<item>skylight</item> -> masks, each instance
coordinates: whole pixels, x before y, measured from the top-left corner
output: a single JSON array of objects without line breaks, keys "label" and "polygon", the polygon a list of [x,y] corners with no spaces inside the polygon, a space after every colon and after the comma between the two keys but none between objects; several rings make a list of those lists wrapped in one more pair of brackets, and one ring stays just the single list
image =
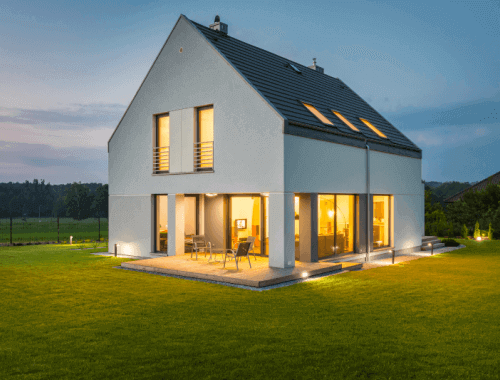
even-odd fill
[{"label": "skylight", "polygon": [[289,65],[293,68],[294,71],[300,74],[301,72],[296,66],[290,63]]},{"label": "skylight", "polygon": [[345,118],[338,112],[332,110],[333,113],[347,125],[353,130],[359,132],[359,129],[357,128]]},{"label": "skylight", "polygon": [[383,138],[387,138],[388,137],[384,134],[378,129],[368,121],[364,119],[360,118],[361,121],[366,125],[379,136]]},{"label": "skylight", "polygon": [[319,119],[322,123],[332,125],[334,124],[329,120],[322,114],[313,106],[309,104],[305,103],[302,103],[305,107]]}]

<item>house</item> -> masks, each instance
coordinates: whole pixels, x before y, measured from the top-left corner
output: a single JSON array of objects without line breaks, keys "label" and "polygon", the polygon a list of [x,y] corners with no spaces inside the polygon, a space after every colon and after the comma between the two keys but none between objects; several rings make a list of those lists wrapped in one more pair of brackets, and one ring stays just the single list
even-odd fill
[{"label": "house", "polygon": [[328,75],[315,62],[308,67],[233,38],[219,16],[208,28],[181,15],[109,141],[109,248],[118,243],[121,254],[140,256],[184,254],[186,240],[193,235],[202,235],[217,248],[228,248],[250,236],[255,236],[255,253],[269,258],[270,267],[283,268],[293,267],[296,261],[311,262],[347,254],[362,254],[369,258],[388,249],[404,252],[420,250],[424,228],[424,186],[421,179],[421,150],[339,79]]},{"label": "house", "polygon": [[463,199],[464,194],[471,192],[476,192],[485,190],[489,184],[500,185],[500,172],[498,172],[478,182],[444,200],[445,203],[452,203]]}]

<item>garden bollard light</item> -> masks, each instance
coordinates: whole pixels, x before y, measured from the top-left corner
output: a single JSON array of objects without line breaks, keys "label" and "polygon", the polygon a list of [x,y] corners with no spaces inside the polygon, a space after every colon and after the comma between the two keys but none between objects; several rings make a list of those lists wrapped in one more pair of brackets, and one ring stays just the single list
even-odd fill
[{"label": "garden bollard light", "polygon": [[395,260],[395,250],[391,250],[392,252],[392,264],[394,264]]},{"label": "garden bollard light", "polygon": [[430,243],[427,245],[431,246],[431,255],[433,255],[433,245],[434,244]]},{"label": "garden bollard light", "polygon": [[72,245],[73,236],[70,236],[70,245]]},{"label": "garden bollard light", "polygon": [[114,256],[117,257],[117,250],[118,244],[115,243],[114,248]]}]

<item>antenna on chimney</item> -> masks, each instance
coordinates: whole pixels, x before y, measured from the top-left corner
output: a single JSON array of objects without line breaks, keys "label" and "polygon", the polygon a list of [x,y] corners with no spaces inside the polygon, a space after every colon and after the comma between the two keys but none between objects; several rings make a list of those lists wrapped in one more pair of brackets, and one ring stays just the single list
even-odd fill
[{"label": "antenna on chimney", "polygon": [[309,66],[309,68],[319,72],[322,73],[324,73],[324,69],[323,68],[316,65],[316,58],[313,58],[313,65],[311,66]]},{"label": "antenna on chimney", "polygon": [[228,25],[224,23],[220,22],[220,18],[219,15],[216,15],[214,21],[214,23],[209,26],[210,28],[210,29],[226,34],[228,33]]}]

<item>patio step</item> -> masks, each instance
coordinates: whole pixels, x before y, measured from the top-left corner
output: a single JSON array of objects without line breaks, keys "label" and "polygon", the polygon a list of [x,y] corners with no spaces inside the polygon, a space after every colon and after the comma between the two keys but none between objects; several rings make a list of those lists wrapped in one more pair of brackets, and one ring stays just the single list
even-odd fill
[{"label": "patio step", "polygon": [[363,265],[362,263],[348,262],[339,262],[339,264],[342,264],[342,270],[351,271],[353,271],[361,269]]},{"label": "patio step", "polygon": [[423,237],[422,238],[422,245],[421,250],[424,251],[428,251],[432,249],[429,245],[429,244],[433,244],[434,249],[437,249],[445,246],[444,243],[441,243],[440,239],[435,236],[425,236]]}]

